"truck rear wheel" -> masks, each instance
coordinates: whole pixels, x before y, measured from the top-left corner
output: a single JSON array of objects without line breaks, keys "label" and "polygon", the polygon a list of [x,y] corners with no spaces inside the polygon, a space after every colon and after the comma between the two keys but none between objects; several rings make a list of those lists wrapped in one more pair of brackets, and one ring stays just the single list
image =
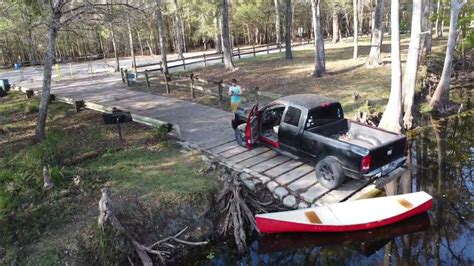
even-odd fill
[{"label": "truck rear wheel", "polygon": [[337,188],[339,186],[345,181],[345,176],[341,165],[338,160],[333,157],[328,156],[318,162],[315,167],[315,171],[316,177],[319,183],[326,188],[331,189]]},{"label": "truck rear wheel", "polygon": [[246,147],[246,143],[245,132],[240,129],[238,127],[234,129],[235,135],[236,142],[241,146],[244,147]]}]

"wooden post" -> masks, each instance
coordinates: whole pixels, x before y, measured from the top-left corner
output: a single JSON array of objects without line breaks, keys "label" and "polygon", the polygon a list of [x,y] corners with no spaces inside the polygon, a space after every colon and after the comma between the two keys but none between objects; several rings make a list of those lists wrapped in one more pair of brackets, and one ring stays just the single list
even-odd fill
[{"label": "wooden post", "polygon": [[186,68],[185,59],[183,55],[182,61],[183,65],[183,69],[186,70]]},{"label": "wooden post", "polygon": [[269,46],[268,42],[266,46],[267,50],[267,54],[269,54]]},{"label": "wooden post", "polygon": [[222,84],[223,80],[219,80],[218,83],[218,98],[219,104],[222,102],[223,98],[222,94],[223,92],[223,86]]},{"label": "wooden post", "polygon": [[122,81],[124,84],[126,82],[124,74],[124,72],[123,68],[120,68],[120,70]]},{"label": "wooden post", "polygon": [[80,111],[83,106],[84,108],[85,104],[83,100],[78,100],[80,101],[74,101],[74,105],[76,113]]},{"label": "wooden post", "polygon": [[128,75],[128,70],[126,69],[125,68],[124,73],[126,78],[127,86],[130,87],[131,86],[130,81]]},{"label": "wooden post", "polygon": [[254,43],[252,47],[253,47],[253,52],[254,58],[256,56],[255,47]]},{"label": "wooden post", "polygon": [[194,81],[193,76],[195,75],[192,73],[188,76],[190,77],[190,81],[191,97],[193,99],[195,99]]},{"label": "wooden post", "polygon": [[26,95],[27,99],[29,99],[33,97],[34,93],[34,91],[30,89],[29,89],[27,90],[26,91]]},{"label": "wooden post", "polygon": [[150,84],[148,71],[149,70],[145,69],[145,78],[147,90],[150,90]]},{"label": "wooden post", "polygon": [[70,62],[69,64],[70,76],[72,80],[74,78],[73,74],[72,65]]},{"label": "wooden post", "polygon": [[166,92],[168,94],[170,94],[170,87],[168,82],[169,80],[169,74],[165,73],[164,75],[165,79],[164,77],[165,82]]},{"label": "wooden post", "polygon": [[161,73],[163,73],[163,70],[162,61],[159,62],[160,68]]},{"label": "wooden post", "polygon": [[238,46],[238,58],[241,59],[241,56],[240,49]]},{"label": "wooden post", "polygon": [[282,51],[282,47],[281,43],[278,44],[279,50],[280,54]]},{"label": "wooden post", "polygon": [[255,87],[254,92],[255,100],[258,104],[259,96],[259,87]]},{"label": "wooden post", "polygon": [[203,53],[204,67],[208,66],[207,65],[206,60],[206,55],[207,54]]},{"label": "wooden post", "polygon": [[221,60],[223,64],[224,62],[224,55],[225,54],[221,53]]}]

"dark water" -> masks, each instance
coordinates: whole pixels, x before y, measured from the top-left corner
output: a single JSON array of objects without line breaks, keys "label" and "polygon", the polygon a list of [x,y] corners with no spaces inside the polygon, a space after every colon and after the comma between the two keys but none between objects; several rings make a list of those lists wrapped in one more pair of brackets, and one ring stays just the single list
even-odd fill
[{"label": "dark water", "polygon": [[188,260],[188,264],[223,265],[324,265],[328,264],[361,265],[474,265],[474,217],[473,213],[474,203],[474,187],[473,183],[474,167],[474,120],[472,114],[441,120],[428,117],[423,119],[424,127],[410,133],[409,165],[410,169],[399,179],[385,186],[386,194],[400,194],[423,190],[434,197],[433,207],[428,214],[417,216],[394,225],[370,231],[333,234],[283,234],[266,236],[252,241],[246,253],[241,255],[228,245],[216,246]]}]

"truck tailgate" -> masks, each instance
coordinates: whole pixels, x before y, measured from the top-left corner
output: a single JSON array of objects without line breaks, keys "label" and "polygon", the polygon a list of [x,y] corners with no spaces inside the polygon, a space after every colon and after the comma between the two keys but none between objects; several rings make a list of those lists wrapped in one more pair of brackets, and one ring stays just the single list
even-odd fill
[{"label": "truck tailgate", "polygon": [[404,156],[405,154],[406,141],[406,137],[400,136],[395,140],[385,144],[381,146],[370,149],[370,153],[372,157],[372,161],[371,165],[370,170],[373,170],[388,164]]}]

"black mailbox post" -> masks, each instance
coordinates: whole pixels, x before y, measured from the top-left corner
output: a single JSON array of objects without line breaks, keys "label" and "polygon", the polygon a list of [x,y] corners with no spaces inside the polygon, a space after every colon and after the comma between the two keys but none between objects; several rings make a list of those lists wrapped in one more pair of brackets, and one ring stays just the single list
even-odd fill
[{"label": "black mailbox post", "polygon": [[121,123],[124,123],[133,121],[132,117],[130,112],[126,112],[114,107],[112,110],[112,113],[108,114],[103,114],[103,120],[105,124],[116,124],[120,142],[123,142],[122,135],[121,127]]}]

